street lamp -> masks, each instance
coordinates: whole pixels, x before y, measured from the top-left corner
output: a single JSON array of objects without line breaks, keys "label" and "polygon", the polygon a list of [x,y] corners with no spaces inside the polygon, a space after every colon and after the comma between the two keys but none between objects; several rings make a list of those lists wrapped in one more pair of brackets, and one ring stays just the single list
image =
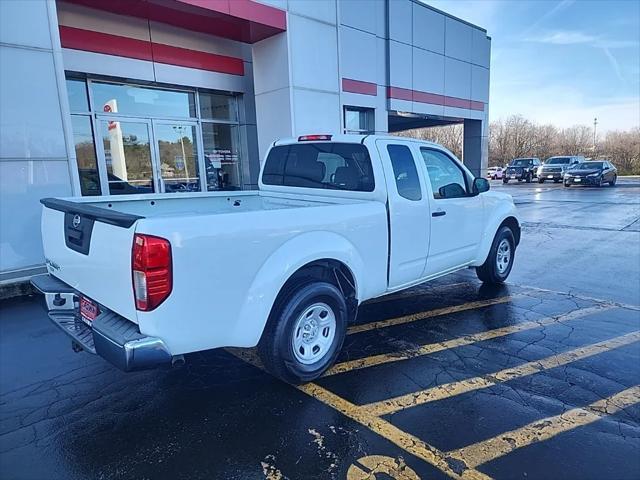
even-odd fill
[{"label": "street lamp", "polygon": [[594,124],[593,131],[593,149],[595,155],[596,149],[596,138],[597,126],[598,122],[597,118],[594,118],[594,121],[593,126]]}]

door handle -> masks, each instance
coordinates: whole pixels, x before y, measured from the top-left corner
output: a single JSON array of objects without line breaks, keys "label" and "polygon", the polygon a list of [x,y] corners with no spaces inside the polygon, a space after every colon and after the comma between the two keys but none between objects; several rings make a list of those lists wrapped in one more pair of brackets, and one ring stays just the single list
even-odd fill
[{"label": "door handle", "polygon": [[432,217],[438,217],[446,215],[446,211],[435,211],[437,212],[432,212]]}]

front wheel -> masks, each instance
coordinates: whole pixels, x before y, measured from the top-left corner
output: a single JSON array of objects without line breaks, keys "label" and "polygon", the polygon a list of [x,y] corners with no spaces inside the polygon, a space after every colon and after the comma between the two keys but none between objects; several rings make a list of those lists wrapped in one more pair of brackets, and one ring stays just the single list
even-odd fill
[{"label": "front wheel", "polygon": [[614,176],[612,181],[609,182],[609,184],[611,187],[615,186],[617,180],[617,176]]},{"label": "front wheel", "polygon": [[543,184],[545,180],[541,178],[539,178],[538,181],[538,183]]},{"label": "front wheel", "polygon": [[564,182],[564,187],[570,187],[570,183]]},{"label": "front wheel", "polygon": [[488,255],[483,265],[476,267],[476,273],[479,279],[483,282],[493,284],[499,284],[504,282],[507,278],[512,268],[515,254],[515,239],[512,231],[508,226],[503,226],[498,231],[494,239]]},{"label": "front wheel", "polygon": [[532,175],[533,174],[529,173],[526,178],[526,183],[531,183],[532,179]]},{"label": "front wheel", "polygon": [[503,178],[503,183],[506,184],[510,181],[506,178]]},{"label": "front wheel", "polygon": [[288,383],[297,384],[312,381],[318,377],[333,364],[342,346],[345,337],[348,320],[348,311],[346,301],[340,290],[330,283],[318,281],[300,286],[291,292],[274,306],[258,346],[258,352],[265,367],[271,374]]}]

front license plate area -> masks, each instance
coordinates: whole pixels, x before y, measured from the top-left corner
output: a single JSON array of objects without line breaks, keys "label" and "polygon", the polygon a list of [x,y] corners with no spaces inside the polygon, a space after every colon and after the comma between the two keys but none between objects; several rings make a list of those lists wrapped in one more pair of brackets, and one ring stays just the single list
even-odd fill
[{"label": "front license plate area", "polygon": [[86,297],[80,296],[80,314],[81,318],[85,323],[90,324],[95,320],[99,313],[99,309],[96,303]]},{"label": "front license plate area", "polygon": [[514,175],[513,173],[511,176],[511,179],[515,179],[516,177],[515,173]]},{"label": "front license plate area", "polygon": [[553,175],[548,175],[547,178],[552,179],[553,177]]},{"label": "front license plate area", "polygon": [[581,179],[580,178],[576,178],[575,180],[574,178],[574,182],[581,182]]}]

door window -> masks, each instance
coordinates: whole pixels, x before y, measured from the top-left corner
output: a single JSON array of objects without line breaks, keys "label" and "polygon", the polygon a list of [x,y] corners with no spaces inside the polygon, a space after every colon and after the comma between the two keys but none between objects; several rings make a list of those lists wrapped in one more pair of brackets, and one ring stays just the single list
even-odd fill
[{"label": "door window", "polygon": [[241,177],[238,135],[238,126],[226,124],[202,123],[202,130],[207,189],[208,191],[223,190],[239,190],[242,184]]},{"label": "door window", "polygon": [[196,129],[195,125],[176,123],[167,124],[154,122],[154,133],[157,144],[160,166],[160,171],[165,193],[200,191],[200,178],[196,139]]},{"label": "door window", "polygon": [[388,145],[387,150],[391,161],[398,193],[401,196],[414,202],[422,199],[420,183],[414,159],[410,149],[405,145]]},{"label": "door window", "polygon": [[126,194],[150,193],[155,191],[153,179],[153,173],[149,129],[148,123],[136,122],[123,122],[112,119],[100,121],[100,134],[102,138],[108,177],[109,195]]},{"label": "door window", "polygon": [[426,166],[433,193],[434,199],[453,198],[465,197],[468,193],[467,179],[460,165],[450,157],[442,152],[437,150],[426,148],[420,148]]}]

